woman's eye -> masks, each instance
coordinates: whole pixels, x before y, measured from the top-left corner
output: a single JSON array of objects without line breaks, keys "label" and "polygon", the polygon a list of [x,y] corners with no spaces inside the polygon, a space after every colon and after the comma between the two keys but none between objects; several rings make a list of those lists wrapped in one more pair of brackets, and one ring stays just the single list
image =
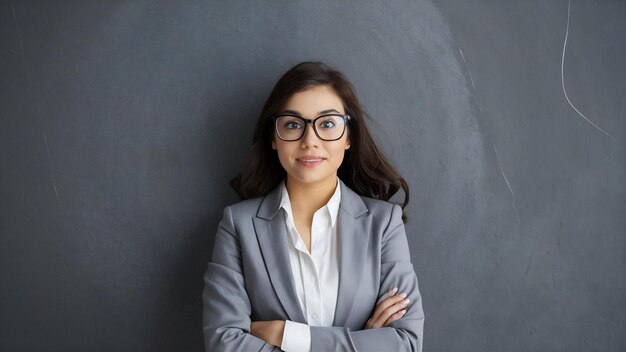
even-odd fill
[{"label": "woman's eye", "polygon": [[296,129],[301,128],[301,124],[296,121],[289,121],[285,124],[285,128],[290,129]]},{"label": "woman's eye", "polygon": [[320,125],[321,128],[331,128],[335,127],[335,122],[331,120],[328,120],[321,122]]}]

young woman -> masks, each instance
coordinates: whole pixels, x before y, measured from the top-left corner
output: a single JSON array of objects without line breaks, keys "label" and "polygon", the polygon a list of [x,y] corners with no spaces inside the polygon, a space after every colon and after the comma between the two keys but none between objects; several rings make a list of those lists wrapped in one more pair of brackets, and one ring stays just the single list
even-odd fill
[{"label": "young woman", "polygon": [[[262,111],[255,129],[252,148],[242,172],[230,182],[243,201],[225,208],[216,236],[212,259],[204,276],[203,311],[203,327],[207,351],[422,351],[424,317],[418,283],[410,258],[404,225],[409,194],[407,184],[379,151],[365,125],[364,114],[351,85],[341,73],[319,62],[304,62],[292,68],[277,82]],[[387,202],[402,187],[405,197],[402,207]]]}]

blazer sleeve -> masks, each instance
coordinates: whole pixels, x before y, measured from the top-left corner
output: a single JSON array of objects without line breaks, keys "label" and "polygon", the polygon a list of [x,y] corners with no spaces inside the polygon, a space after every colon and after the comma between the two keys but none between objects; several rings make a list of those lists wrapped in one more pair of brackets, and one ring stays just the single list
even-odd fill
[{"label": "blazer sleeve", "polygon": [[404,224],[401,219],[402,213],[400,206],[394,204],[389,224],[382,235],[381,252],[381,276],[379,292],[385,292],[394,287],[398,287],[400,292],[406,292],[410,301],[407,311],[403,317],[382,328],[353,331],[345,327],[325,327],[311,326],[311,352],[332,351],[406,351],[421,352],[423,345],[423,334],[424,316],[421,297],[415,272],[410,257]]},{"label": "blazer sleeve", "polygon": [[204,275],[203,306],[203,329],[206,351],[242,352],[255,351],[281,351],[276,347],[268,344],[249,333],[251,322],[251,304],[245,288],[243,273],[240,241],[233,222],[231,208],[226,206],[216,234],[212,258]]}]

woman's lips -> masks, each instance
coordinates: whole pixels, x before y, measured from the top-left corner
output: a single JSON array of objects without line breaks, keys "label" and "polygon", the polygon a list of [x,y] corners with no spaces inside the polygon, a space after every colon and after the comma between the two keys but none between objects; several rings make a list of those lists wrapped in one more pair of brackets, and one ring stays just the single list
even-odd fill
[{"label": "woman's lips", "polygon": [[313,167],[318,165],[322,163],[325,159],[326,158],[316,157],[310,157],[306,156],[308,157],[303,157],[295,159],[301,164],[301,165],[309,167]]}]

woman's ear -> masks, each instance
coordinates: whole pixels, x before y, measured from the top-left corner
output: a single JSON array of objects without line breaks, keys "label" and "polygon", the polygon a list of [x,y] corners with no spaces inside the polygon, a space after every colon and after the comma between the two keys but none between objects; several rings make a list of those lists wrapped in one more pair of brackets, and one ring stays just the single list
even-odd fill
[{"label": "woman's ear", "polygon": [[274,140],[272,140],[272,145],[271,145],[273,150],[274,150],[278,149],[276,148],[276,144]]}]

